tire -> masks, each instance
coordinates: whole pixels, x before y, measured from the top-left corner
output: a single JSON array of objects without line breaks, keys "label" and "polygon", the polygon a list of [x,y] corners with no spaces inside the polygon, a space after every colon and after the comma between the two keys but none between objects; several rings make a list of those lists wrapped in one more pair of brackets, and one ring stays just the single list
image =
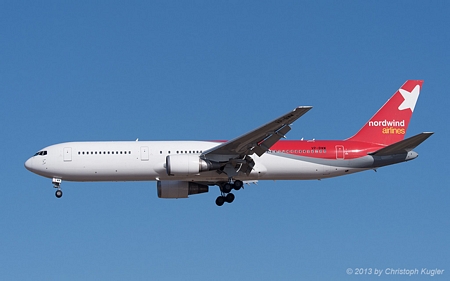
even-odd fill
[{"label": "tire", "polygon": [[235,195],[231,193],[230,193],[225,197],[225,201],[228,203],[232,203],[234,201],[235,197]]},{"label": "tire", "polygon": [[224,193],[228,193],[231,192],[232,188],[233,190],[233,185],[228,183],[223,186],[223,191]]},{"label": "tire", "polygon": [[234,183],[234,189],[237,190],[241,189],[243,186],[243,182],[240,180],[236,180]]},{"label": "tire", "polygon": [[57,198],[61,198],[63,194],[61,190],[57,190],[55,193],[55,195]]},{"label": "tire", "polygon": [[225,201],[225,197],[222,196],[218,196],[220,197],[217,197],[216,201],[215,201],[217,206],[221,206],[223,205]]}]

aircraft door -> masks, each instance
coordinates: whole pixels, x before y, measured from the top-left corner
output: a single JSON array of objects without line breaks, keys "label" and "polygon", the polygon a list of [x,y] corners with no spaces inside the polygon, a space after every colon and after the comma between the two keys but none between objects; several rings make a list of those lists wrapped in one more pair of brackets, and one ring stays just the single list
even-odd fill
[{"label": "aircraft door", "polygon": [[141,161],[148,161],[149,159],[149,148],[147,147],[140,147],[140,151]]},{"label": "aircraft door", "polygon": [[71,147],[65,147],[63,150],[63,160],[64,162],[68,162],[72,161],[72,151]]},{"label": "aircraft door", "polygon": [[335,146],[336,150],[336,159],[344,159],[344,146],[342,145],[337,145]]}]

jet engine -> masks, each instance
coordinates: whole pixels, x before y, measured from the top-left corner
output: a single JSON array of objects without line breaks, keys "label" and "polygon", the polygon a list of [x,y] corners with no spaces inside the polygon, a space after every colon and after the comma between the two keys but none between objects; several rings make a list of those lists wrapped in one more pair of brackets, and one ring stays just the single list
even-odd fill
[{"label": "jet engine", "polygon": [[178,181],[157,181],[157,193],[159,198],[188,198],[188,194],[189,195],[204,193],[209,192],[209,188],[207,185],[199,184],[194,182]]},{"label": "jet engine", "polygon": [[184,154],[182,155],[170,155],[166,157],[166,171],[169,176],[190,176],[195,175],[203,171],[207,171],[214,170],[220,168],[220,164],[212,161],[201,159],[198,155]]}]

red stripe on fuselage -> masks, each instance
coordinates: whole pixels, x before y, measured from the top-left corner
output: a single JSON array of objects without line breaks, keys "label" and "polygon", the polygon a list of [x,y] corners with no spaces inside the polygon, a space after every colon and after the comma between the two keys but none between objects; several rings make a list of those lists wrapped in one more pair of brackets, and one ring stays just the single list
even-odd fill
[{"label": "red stripe on fuselage", "polygon": [[[284,153],[301,156],[325,159],[353,159],[365,156],[369,153],[374,152],[384,147],[380,145],[365,142],[342,140],[280,140],[272,146],[269,153]],[[223,143],[226,140],[214,140],[213,142]]]},{"label": "red stripe on fuselage", "polygon": [[327,159],[353,159],[368,155],[368,153],[376,151],[383,147],[378,145],[369,143],[333,140],[282,140],[273,145],[270,152],[277,152],[309,157]]}]

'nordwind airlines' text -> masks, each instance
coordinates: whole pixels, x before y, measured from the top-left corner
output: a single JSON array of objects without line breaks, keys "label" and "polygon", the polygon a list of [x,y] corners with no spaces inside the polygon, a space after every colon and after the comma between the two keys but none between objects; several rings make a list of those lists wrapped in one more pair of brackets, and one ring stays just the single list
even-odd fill
[{"label": "'nordwind airlines' text", "polygon": [[384,120],[380,121],[369,121],[368,124],[371,127],[383,127],[382,129],[382,133],[385,134],[404,134],[406,133],[405,126],[405,120],[398,121],[396,120]]}]

